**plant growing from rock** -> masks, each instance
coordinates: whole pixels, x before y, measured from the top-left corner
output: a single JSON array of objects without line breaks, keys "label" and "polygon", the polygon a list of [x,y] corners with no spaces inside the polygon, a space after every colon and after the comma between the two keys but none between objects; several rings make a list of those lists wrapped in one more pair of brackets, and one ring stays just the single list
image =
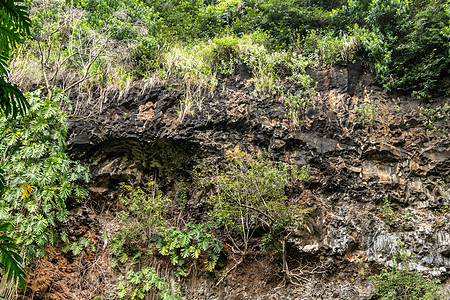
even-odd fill
[{"label": "plant growing from rock", "polygon": [[[155,247],[161,255],[170,257],[171,264],[175,266],[175,276],[186,276],[190,273],[186,271],[186,265],[189,260],[196,260],[201,259],[204,263],[206,270],[210,272],[215,268],[223,250],[222,241],[206,231],[211,229],[211,225],[202,223],[198,224],[188,223],[182,230],[174,227],[169,228],[158,235],[154,235],[151,240],[149,247]],[[150,249],[148,253],[154,253]]]},{"label": "plant growing from rock", "polygon": [[[122,183],[121,185],[123,192],[118,200],[126,206],[126,210],[119,213],[118,215],[121,225],[120,229],[113,237],[110,243],[110,249],[115,261],[113,265],[118,262],[125,263],[131,254],[135,255],[136,245],[148,243],[155,233],[166,230],[169,226],[166,216],[170,211],[172,200],[166,196],[160,191],[156,182],[151,180],[147,184],[146,188],[136,188]],[[130,247],[132,243],[135,247]]]},{"label": "plant growing from rock", "polygon": [[394,225],[398,220],[395,215],[395,213],[393,209],[390,201],[387,195],[383,197],[383,202],[381,207],[380,210],[387,223],[390,225]]},{"label": "plant growing from rock", "polygon": [[121,299],[143,299],[147,293],[156,291],[159,299],[166,300],[177,300],[182,299],[178,285],[176,283],[170,284],[169,281],[163,278],[159,277],[155,269],[145,266],[139,271],[129,270],[126,275],[126,281],[120,281],[116,288],[117,290],[117,296]]},{"label": "plant growing from rock", "polygon": [[[300,169],[288,166],[282,163],[274,163],[266,157],[260,156],[255,159],[244,153],[238,152],[229,157],[222,169],[203,164],[193,173],[199,184],[211,193],[210,201],[212,208],[210,214],[212,220],[223,227],[233,247],[241,256],[241,261],[247,254],[249,250],[249,243],[256,228],[262,226],[266,231],[265,244],[272,246],[281,254],[284,272],[289,275],[286,253],[286,243],[290,235],[296,230],[302,228],[309,211],[291,203],[286,195],[286,189],[291,187],[297,182],[309,180],[309,165]],[[239,234],[239,240],[235,234]]]},{"label": "plant growing from rock", "polygon": [[420,112],[420,116],[426,118],[422,122],[426,129],[426,133],[429,135],[433,132],[442,132],[442,138],[447,139],[448,137],[448,132],[447,128],[443,127],[438,127],[436,123],[439,121],[445,120],[445,123],[448,123],[448,119],[450,118],[450,105],[446,102],[442,107],[442,105],[432,108],[429,103],[426,108],[422,106],[419,106],[418,109]]},{"label": "plant growing from rock", "polygon": [[371,102],[360,106],[356,108],[356,113],[359,115],[358,120],[359,123],[363,123],[363,122],[371,126],[375,125],[375,119],[379,114],[379,110],[374,101],[371,101]]},{"label": "plant growing from rock", "polygon": [[371,277],[372,282],[375,284],[375,288],[371,297],[382,300],[407,299],[430,300],[437,300],[446,299],[446,295],[443,294],[439,285],[440,281],[437,279],[426,279],[421,274],[416,271],[409,269],[410,257],[407,253],[404,246],[400,241],[400,252],[395,255],[393,259],[393,267],[389,269],[387,268],[383,269],[379,275]]},{"label": "plant growing from rock", "polygon": [[[145,188],[135,188],[129,185],[121,184],[123,191],[119,201],[125,205],[126,210],[118,214],[121,226],[110,242],[110,251],[113,256],[113,267],[119,263],[144,264],[149,255],[154,255],[158,254],[169,257],[171,263],[174,267],[174,273],[176,277],[188,276],[191,268],[199,261],[204,262],[204,269],[210,272],[214,270],[223,251],[222,241],[211,234],[211,226],[202,223],[198,224],[188,223],[183,229],[170,225],[170,215],[174,208],[174,202],[161,191],[155,181],[150,181]],[[168,290],[169,285],[167,279],[160,278],[153,268],[145,266],[138,271],[130,270],[127,274],[128,283],[122,282],[117,288],[119,297],[123,298],[128,295],[130,299],[137,297],[142,299],[147,292],[158,290],[161,299],[179,299],[176,286]],[[185,202],[184,182],[181,188],[180,200]]]},{"label": "plant growing from rock", "polygon": [[306,106],[310,104],[310,100],[309,97],[305,96],[303,92],[304,91],[299,91],[298,94],[294,95],[289,95],[285,98],[285,102],[288,108],[288,110],[287,117],[292,120],[293,124],[298,124],[301,113],[305,110]]}]

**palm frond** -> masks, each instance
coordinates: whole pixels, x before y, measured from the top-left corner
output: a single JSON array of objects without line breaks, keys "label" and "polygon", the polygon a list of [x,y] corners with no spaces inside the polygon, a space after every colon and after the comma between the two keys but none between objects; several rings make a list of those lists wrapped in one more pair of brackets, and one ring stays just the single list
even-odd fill
[{"label": "palm frond", "polygon": [[[21,249],[16,245],[14,244],[15,240],[5,234],[0,237],[0,247],[1,261],[2,267],[4,271],[7,276],[8,281],[18,282],[20,288],[25,291],[26,287],[26,272],[22,266],[23,261],[21,257],[18,253]],[[0,232],[3,233],[10,231],[11,224],[7,223],[0,223]]]},{"label": "palm frond", "polygon": [[[7,16],[10,22],[14,22],[19,30],[20,31],[26,34],[30,34],[31,22],[26,4],[26,0],[2,0],[0,3],[0,11],[4,12],[4,15]],[[5,20],[5,18],[2,19]]]},{"label": "palm frond", "polygon": [[6,53],[2,53],[0,50],[0,75],[1,77],[5,77],[7,76],[9,72],[8,71],[8,67],[6,63],[9,59],[9,57]]},{"label": "palm frond", "polygon": [[0,77],[0,110],[7,116],[11,115],[15,117],[18,113],[25,114],[29,108],[29,104],[25,97],[17,86],[5,81],[3,77]]},{"label": "palm frond", "polygon": [[2,50],[4,54],[5,53],[9,53],[15,46],[17,44],[20,42],[20,35],[16,29],[10,24],[4,24],[0,23],[0,50]]}]

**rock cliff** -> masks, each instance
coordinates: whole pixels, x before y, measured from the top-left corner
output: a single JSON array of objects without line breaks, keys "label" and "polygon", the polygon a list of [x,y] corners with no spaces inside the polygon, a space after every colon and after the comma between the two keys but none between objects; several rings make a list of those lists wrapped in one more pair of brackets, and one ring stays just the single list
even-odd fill
[{"label": "rock cliff", "polygon": [[[184,292],[193,299],[365,299],[371,287],[368,276],[384,265],[392,265],[392,257],[402,246],[414,259],[411,267],[429,276],[440,276],[447,287],[450,270],[450,231],[448,206],[450,201],[450,167],[449,110],[441,112],[450,98],[435,99],[429,104],[408,97],[386,93],[358,64],[336,65],[329,70],[308,72],[317,84],[315,95],[300,113],[296,124],[288,118],[286,105],[277,95],[258,95],[250,72],[242,65],[232,79],[223,79],[213,96],[206,96],[201,106],[181,121],[178,117],[179,102],[185,94],[176,80],[147,86],[142,82],[136,83],[125,93],[111,91],[81,107],[70,119],[69,151],[72,156],[89,166],[93,179],[90,185],[91,199],[81,206],[74,204],[69,220],[61,225],[77,236],[90,236],[97,241],[97,252],[88,251],[77,257],[61,254],[58,243],[49,252],[49,257],[36,262],[30,273],[31,283],[28,289],[39,299],[114,299],[114,285],[124,274],[110,268],[107,241],[101,238],[104,233],[113,231],[118,224],[114,217],[119,182],[143,183],[154,176],[168,194],[175,193],[178,180],[190,181],[190,170],[203,159],[217,164],[233,151],[240,150],[254,155],[267,151],[274,160],[299,165],[310,164],[312,178],[297,196],[300,204],[313,208],[305,230],[289,238],[289,252],[296,259],[304,280],[302,286],[284,285],[282,278],[276,275],[279,267],[274,256],[255,251],[247,261],[235,269],[219,286],[215,286],[218,277],[200,273],[186,280]],[[188,193],[187,211],[192,219],[204,219],[205,201],[193,187]]]}]

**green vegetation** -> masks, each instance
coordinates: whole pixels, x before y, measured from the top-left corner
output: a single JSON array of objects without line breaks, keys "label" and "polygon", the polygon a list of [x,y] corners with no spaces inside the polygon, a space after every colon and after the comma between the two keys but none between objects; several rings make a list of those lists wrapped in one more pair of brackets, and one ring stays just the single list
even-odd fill
[{"label": "green vegetation", "polygon": [[[33,23],[32,37],[27,44],[18,51],[14,60],[15,72],[21,66],[37,66],[40,71],[30,70],[20,78],[33,77],[37,80],[43,79],[47,86],[61,85],[56,76],[62,72],[74,74],[73,80],[59,87],[65,90],[81,79],[89,81],[115,84],[120,81],[124,85],[130,77],[174,76],[181,80],[187,77],[192,81],[184,87],[188,90],[185,102],[194,104],[202,99],[200,87],[214,88],[217,83],[216,75],[231,76],[236,63],[247,63],[263,86],[271,86],[276,77],[284,78],[295,72],[290,66],[276,61],[296,54],[306,58],[307,66],[321,69],[337,62],[359,60],[372,70],[386,89],[402,91],[423,98],[449,93],[450,8],[446,0],[424,0],[418,1],[396,0],[335,1],[273,0],[221,0],[155,1],[149,2],[134,0],[117,1],[99,0],[74,1],[69,5],[64,5],[59,1],[44,1],[34,1],[30,4],[35,12],[31,18]],[[253,36],[252,41],[263,49],[248,44],[246,36]],[[258,56],[261,51],[266,58]]]},{"label": "green vegetation", "polygon": [[[33,11],[31,37],[26,44],[16,51],[12,60],[13,78],[24,86],[34,83],[44,83],[51,98],[55,86],[66,92],[77,87],[83,92],[91,86],[112,86],[124,88],[132,78],[143,78],[151,84],[160,80],[172,79],[179,83],[176,88],[182,91],[184,96],[180,100],[179,116],[180,120],[200,109],[204,99],[215,91],[219,77],[233,77],[236,65],[245,64],[252,72],[257,90],[263,94],[278,94],[283,100],[297,94],[294,90],[301,90],[306,100],[313,89],[312,80],[306,75],[305,68],[325,68],[342,61],[359,61],[372,70],[387,90],[396,90],[422,98],[428,98],[449,93],[450,7],[445,0],[424,0],[418,1],[396,0],[337,1],[272,0],[189,0],[185,1],[93,0],[72,1],[66,5],[59,0],[33,1],[29,4]],[[290,116],[297,121],[294,107],[287,102]]]},{"label": "green vegetation", "polygon": [[70,242],[69,242],[67,234],[63,232],[62,234],[61,232],[61,240],[66,243],[65,247],[61,250],[65,253],[71,251],[74,256],[78,255],[84,250],[90,246],[90,248],[94,253],[96,249],[95,246],[91,241],[91,240],[85,237],[81,237],[78,241]]},{"label": "green vegetation", "polygon": [[[393,0],[373,0],[367,8],[367,16],[361,26],[355,28],[361,34],[361,44],[367,53],[364,57],[370,64],[375,73],[386,89],[396,89],[408,92],[418,97],[425,98],[442,93],[448,93],[449,85],[448,75],[449,65],[449,37],[444,31],[449,24],[450,16],[448,9],[448,4],[446,0],[431,0],[415,1]],[[350,1],[348,9],[351,10],[355,6],[360,6],[354,1]]]},{"label": "green vegetation", "polygon": [[223,250],[222,241],[219,239],[212,236],[207,230],[211,230],[211,225],[202,223],[198,224],[187,223],[184,229],[173,228],[175,227],[169,228],[158,235],[154,235],[148,247],[155,247],[161,255],[170,257],[171,264],[176,267],[175,274],[177,276],[187,276],[188,274],[185,269],[186,262],[190,258],[196,260],[203,256],[206,271],[212,272],[218,261]]},{"label": "green vegetation", "polygon": [[158,189],[158,185],[154,181],[150,181],[145,189],[139,188],[135,189],[129,185],[121,184],[124,191],[119,199],[128,209],[117,214],[121,224],[120,230],[113,237],[110,243],[110,249],[115,261],[114,265],[119,262],[124,263],[131,257],[140,257],[143,253],[137,250],[137,245],[141,244],[144,245],[148,244],[153,236],[159,230],[163,231],[170,226],[166,217],[169,211],[172,200],[167,197]]},{"label": "green vegetation", "polygon": [[[70,1],[48,0],[3,0],[0,4],[0,238],[1,266],[8,280],[25,289],[25,273],[19,251],[28,260],[45,254],[45,248],[57,238],[55,227],[68,216],[66,202],[83,200],[88,194],[82,185],[90,179],[86,169],[65,154],[67,127],[61,107],[69,111],[72,105],[65,95],[77,87],[79,96],[88,98],[112,88],[124,90],[133,79],[142,79],[148,86],[159,81],[169,82],[168,92],[180,92],[178,116],[180,122],[202,108],[202,103],[218,91],[219,80],[225,89],[242,66],[249,69],[258,98],[272,97],[285,104],[287,117],[295,124],[299,123],[315,92],[315,85],[307,69],[325,69],[337,64],[357,61],[374,74],[387,91],[397,91],[430,101],[433,97],[450,94],[450,5],[447,0],[206,0],[78,0]],[[210,195],[209,222],[180,224],[174,221],[174,215],[183,215],[187,200],[184,181],[179,184],[180,193],[175,202],[166,196],[152,180],[144,189],[124,185],[120,203],[125,208],[118,216],[120,227],[109,242],[114,265],[128,269],[126,280],[119,284],[117,291],[120,298],[144,298],[147,293],[157,293],[161,299],[180,299],[178,285],[158,276],[157,270],[146,265],[153,256],[164,257],[177,277],[188,276],[194,266],[212,272],[217,269],[224,254],[220,228],[242,259],[249,253],[254,230],[264,231],[260,249],[272,248],[279,254],[285,276],[296,277],[288,268],[287,241],[306,221],[309,209],[299,206],[293,196],[300,183],[309,179],[309,167],[297,168],[273,162],[266,157],[253,158],[238,152],[221,167],[202,165],[193,174],[201,189]],[[437,299],[436,281],[423,281],[420,275],[396,264],[392,270],[382,272],[375,280],[378,296],[389,299],[402,296],[423,299]],[[422,124],[429,134],[439,132],[440,138],[448,138],[448,133],[438,126],[448,120],[449,105],[434,106],[430,103],[419,107]],[[380,112],[373,101],[355,108],[360,122],[373,127]],[[75,241],[63,233],[59,236],[66,244],[64,251],[77,255],[87,248],[96,249],[87,236]],[[384,197],[381,212],[390,225],[397,221],[388,198]],[[17,86],[32,90],[25,98]],[[127,113],[123,113],[123,120],[129,120]]]},{"label": "green vegetation", "polygon": [[442,106],[438,106],[433,109],[429,103],[426,108],[421,106],[417,107],[420,112],[419,115],[425,119],[422,122],[426,129],[427,134],[431,134],[433,132],[438,132],[442,133],[442,138],[447,139],[449,133],[436,123],[443,120],[447,124],[450,117],[450,106],[447,102]]},{"label": "green vegetation", "polygon": [[[147,292],[153,291],[153,286],[159,290],[159,297],[163,299],[178,299],[179,295],[177,286],[173,286],[169,289],[168,281],[159,277],[153,268],[145,266],[149,256],[158,254],[169,257],[170,263],[174,268],[174,276],[179,277],[187,277],[194,266],[198,270],[197,262],[202,262],[201,268],[211,272],[215,269],[223,250],[222,241],[213,235],[211,225],[202,223],[197,224],[187,223],[182,229],[171,225],[171,215],[176,208],[175,202],[162,193],[155,181],[150,181],[146,188],[135,188],[122,184],[123,192],[120,198],[121,203],[125,204],[126,210],[118,214],[122,226],[113,237],[110,243],[110,251],[114,258],[113,266],[130,262],[132,266],[136,264],[143,265],[138,271],[130,270],[127,274],[128,283],[122,282],[117,288],[119,297],[122,298],[129,294],[131,299],[136,296],[142,299]],[[182,187],[179,197],[182,201],[185,196]]]},{"label": "green vegetation", "polygon": [[372,281],[376,286],[372,296],[382,300],[408,299],[429,300],[433,300],[446,299],[446,295],[443,294],[439,285],[440,281],[437,279],[426,279],[421,274],[416,271],[409,269],[409,264],[411,260],[405,249],[403,244],[400,241],[400,252],[394,256],[393,261],[394,266],[390,269],[383,269],[379,275],[371,277]]},{"label": "green vegetation", "polygon": [[[249,248],[249,243],[257,226],[262,226],[266,232],[262,247],[272,246],[280,254],[283,261],[283,270],[289,275],[286,254],[286,242],[289,236],[296,230],[302,228],[308,213],[310,209],[305,209],[291,203],[286,194],[286,188],[292,188],[298,182],[309,180],[309,167],[304,167],[300,170],[281,163],[277,164],[262,156],[253,159],[244,153],[239,152],[228,158],[227,164],[221,169],[207,165],[202,165],[193,173],[200,185],[211,192],[210,202],[212,207],[210,214],[211,219],[223,227],[236,252],[240,253],[243,258],[247,255]],[[236,238],[236,232],[240,238]]]},{"label": "green vegetation", "polygon": [[[155,182],[151,181],[145,189],[122,185],[124,192],[119,200],[126,206],[126,211],[120,213],[121,226],[110,242],[110,249],[115,261],[113,265],[129,262],[133,265],[144,265],[150,255],[168,256],[176,277],[188,276],[193,268],[206,270],[212,272],[220,263],[220,258],[223,252],[223,242],[213,234],[215,227],[224,228],[232,247],[244,258],[248,254],[250,240],[256,227],[262,227],[266,232],[261,245],[263,249],[271,247],[280,253],[283,263],[283,269],[287,276],[291,276],[287,262],[286,241],[294,231],[302,228],[309,211],[291,203],[286,194],[286,189],[294,189],[296,184],[309,179],[309,167],[297,168],[271,162],[268,158],[260,157],[254,159],[243,153],[236,153],[222,169],[204,165],[198,167],[193,174],[199,186],[211,192],[210,223],[188,223],[181,228],[171,225],[177,204],[162,193]],[[119,297],[135,293],[142,296],[149,291],[156,281],[165,286],[167,281],[156,277],[152,268],[141,269],[129,272],[128,284],[122,283],[118,288]],[[180,189],[180,204],[184,204],[183,183]],[[137,289],[125,288],[131,284],[138,285]],[[161,291],[166,288],[157,288]],[[200,261],[201,265],[196,264]]]},{"label": "green vegetation", "polygon": [[[205,43],[200,42],[193,46],[175,46],[166,55],[159,73],[167,78],[173,75],[182,78],[184,97],[180,102],[179,119],[183,120],[186,115],[192,115],[197,107],[201,111],[201,104],[205,95],[211,95],[218,84],[217,76],[229,77],[234,74],[234,68],[236,64],[244,63],[252,70],[256,89],[261,95],[276,94],[289,97],[293,90],[300,88],[305,98],[309,97],[313,90],[311,77],[305,73],[309,62],[308,58],[299,54],[288,52],[283,50],[277,51],[270,50],[267,46],[268,42],[268,36],[262,33],[255,33],[251,35],[245,35],[240,38],[233,36],[227,36],[216,38]],[[290,89],[285,87],[284,84],[290,84]],[[289,109],[293,111],[294,107]]]},{"label": "green vegetation", "polygon": [[15,116],[19,113],[25,113],[28,107],[28,103],[22,93],[17,86],[9,81],[9,73],[7,61],[11,58],[11,53],[17,46],[20,43],[22,36],[28,34],[30,31],[31,24],[25,0],[5,0],[0,3],[0,113],[4,114],[7,116],[11,115]]},{"label": "green vegetation", "polygon": [[390,225],[394,225],[396,224],[398,220],[393,209],[390,201],[388,196],[384,196],[383,199],[383,203],[380,210],[382,214],[385,219],[386,223]]},{"label": "green vegetation", "polygon": [[[87,196],[87,192],[80,183],[89,181],[89,175],[87,169],[80,164],[71,160],[65,152],[67,128],[65,121],[65,114],[59,111],[56,103],[42,97],[39,90],[27,95],[30,106],[29,114],[15,118],[0,117],[0,152],[4,156],[0,163],[0,168],[4,170],[5,188],[0,200],[0,220],[13,224],[16,233],[21,235],[18,240],[28,259],[38,256],[45,256],[45,246],[54,242],[56,221],[65,221],[67,216],[66,201],[70,199],[80,201]],[[57,97],[64,97],[60,93]]]},{"label": "green vegetation", "polygon": [[307,97],[305,97],[303,91],[299,91],[298,94],[292,95],[285,97],[285,102],[288,108],[288,110],[287,117],[292,120],[293,123],[296,124],[300,121],[300,116],[304,113],[305,109],[310,103],[310,99]]},{"label": "green vegetation", "polygon": [[177,300],[182,299],[178,285],[175,283],[170,284],[167,280],[159,277],[155,269],[145,266],[141,270],[136,272],[132,270],[128,271],[126,275],[126,282],[124,281],[119,282],[117,289],[117,296],[121,299],[135,299],[136,297],[139,299],[143,299],[147,293],[157,291],[158,298],[162,300]]},{"label": "green vegetation", "polygon": [[0,230],[1,234],[0,239],[1,268],[6,276],[8,282],[17,283],[20,288],[25,291],[26,289],[26,272],[22,266],[23,260],[19,254],[20,248],[16,243],[18,241],[5,234],[9,234],[13,233],[13,228],[10,223],[2,222],[0,225]]},{"label": "green vegetation", "polygon": [[358,118],[358,122],[360,123],[364,123],[368,125],[372,126],[375,124],[375,120],[376,118],[379,114],[379,110],[373,101],[372,102],[356,107],[356,111],[359,116]]},{"label": "green vegetation", "polygon": [[[21,0],[13,1],[7,0],[0,3],[0,116],[11,116],[16,117],[18,113],[22,115],[26,113],[29,105],[25,97],[16,85],[10,82],[8,66],[7,62],[10,58],[11,52],[21,40],[21,36],[28,33],[30,28],[30,22],[27,8]],[[17,244],[17,240],[13,238],[15,230],[11,224],[4,221],[0,221],[0,266],[2,270],[2,277],[6,277],[6,281],[7,285],[16,284],[24,291],[26,290],[26,272],[22,266],[23,260],[19,253],[21,249]],[[3,197],[6,188],[7,182],[5,178],[5,171],[0,165],[0,197]]]}]

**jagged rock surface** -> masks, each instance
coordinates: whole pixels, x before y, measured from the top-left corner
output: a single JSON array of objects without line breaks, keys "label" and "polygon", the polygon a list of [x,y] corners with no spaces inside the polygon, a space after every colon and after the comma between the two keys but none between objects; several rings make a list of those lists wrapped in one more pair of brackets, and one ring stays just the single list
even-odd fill
[{"label": "jagged rock surface", "polygon": [[[93,179],[90,187],[92,199],[104,206],[116,196],[118,182],[127,181],[141,183],[154,176],[168,190],[172,189],[178,180],[189,180],[190,170],[203,159],[219,163],[227,155],[238,149],[255,155],[267,150],[274,160],[300,165],[310,164],[312,179],[298,196],[298,202],[313,208],[306,230],[290,238],[290,251],[298,256],[300,261],[317,270],[301,288],[280,285],[280,280],[262,276],[252,276],[241,270],[252,270],[251,264],[231,274],[220,288],[214,287],[214,279],[206,279],[194,294],[200,299],[363,299],[369,288],[367,279],[359,279],[360,262],[390,265],[401,240],[405,248],[415,259],[411,267],[430,276],[448,275],[450,270],[450,231],[448,206],[450,201],[449,187],[441,183],[450,181],[450,146],[448,117],[434,121],[439,132],[428,132],[418,107],[422,102],[404,96],[387,94],[357,64],[339,65],[325,71],[311,71],[311,75],[317,83],[317,93],[300,114],[298,125],[287,118],[287,107],[277,96],[257,94],[250,72],[242,70],[215,92],[214,96],[205,98],[200,108],[180,121],[177,110],[184,94],[177,82],[159,84],[151,88],[144,88],[137,84],[124,96],[118,98],[116,93],[110,92],[102,101],[102,110],[95,112],[87,108],[81,116],[71,118],[69,147],[71,155],[89,166]],[[188,206],[193,217],[202,218],[204,200],[191,191]],[[392,217],[381,213],[386,196],[395,213]],[[378,110],[364,116],[356,110],[373,103]],[[258,255],[251,260],[255,264],[264,260],[267,268],[274,267],[274,263]],[[432,108],[449,102],[448,98],[434,99]],[[98,233],[99,238],[109,228],[105,225]]]}]

